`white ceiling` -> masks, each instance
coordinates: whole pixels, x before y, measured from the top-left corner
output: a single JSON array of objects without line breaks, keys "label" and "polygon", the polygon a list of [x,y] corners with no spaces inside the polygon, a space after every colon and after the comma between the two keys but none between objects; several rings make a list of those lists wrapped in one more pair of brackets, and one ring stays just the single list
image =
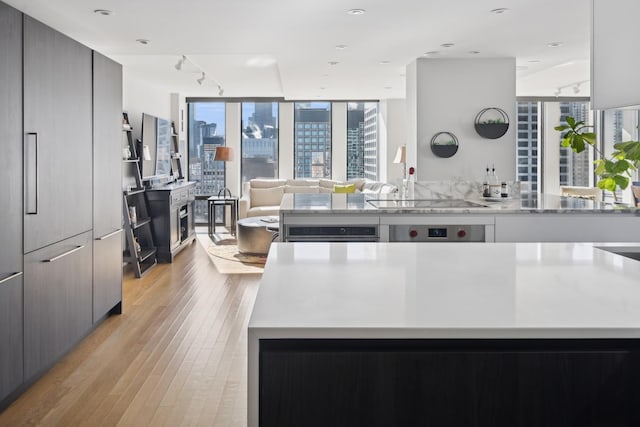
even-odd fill
[{"label": "white ceiling", "polygon": [[[282,97],[289,99],[380,99],[405,97],[405,67],[428,51],[441,52],[426,56],[432,58],[515,57],[518,68],[527,67],[517,72],[517,95],[553,95],[559,87],[563,87],[562,95],[574,95],[573,85],[589,80],[589,0],[317,0],[25,0],[2,0],[9,4],[122,63],[126,73],[143,76],[152,84],[189,96],[218,96],[217,82],[224,86],[224,97]],[[177,71],[174,67],[182,55],[187,55],[198,67],[188,64],[187,71]],[[197,84],[199,68],[211,77],[202,86]],[[365,15],[355,16],[346,13],[351,8],[365,8]],[[108,9],[114,13],[110,16],[95,14],[94,9]],[[580,96],[588,95],[589,83],[581,85]],[[489,13],[495,8],[509,8],[502,14]],[[563,42],[561,47],[551,48],[546,45],[551,42]],[[146,46],[135,41],[141,38],[151,40]],[[338,50],[335,45],[346,44],[348,49]],[[454,43],[454,47],[440,47],[444,43]]]}]

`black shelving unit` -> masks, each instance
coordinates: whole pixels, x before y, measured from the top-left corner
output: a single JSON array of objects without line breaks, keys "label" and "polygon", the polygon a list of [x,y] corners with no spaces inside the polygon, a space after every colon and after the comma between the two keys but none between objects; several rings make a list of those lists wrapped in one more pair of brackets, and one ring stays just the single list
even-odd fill
[{"label": "black shelving unit", "polygon": [[126,134],[129,151],[132,156],[128,159],[123,159],[124,164],[129,166],[128,174],[132,174],[134,179],[123,193],[123,208],[124,228],[126,236],[126,248],[123,254],[124,261],[132,264],[136,277],[140,277],[157,263],[157,249],[153,237],[151,218],[149,214],[148,202],[145,189],[142,181],[140,159],[136,145],[133,141],[132,129],[129,123],[127,113],[123,113],[123,130]]},{"label": "black shelving unit", "polygon": [[175,128],[173,122],[171,126],[172,132],[172,144],[173,144],[171,152],[172,168],[172,175],[178,180],[183,180],[184,176],[182,171],[181,156],[179,149],[178,134],[175,133]]}]

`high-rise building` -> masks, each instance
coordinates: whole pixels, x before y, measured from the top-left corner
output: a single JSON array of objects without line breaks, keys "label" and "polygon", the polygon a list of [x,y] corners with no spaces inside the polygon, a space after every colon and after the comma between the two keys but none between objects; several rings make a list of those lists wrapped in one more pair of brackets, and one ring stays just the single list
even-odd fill
[{"label": "high-rise building", "polygon": [[364,148],[363,152],[364,162],[364,173],[363,177],[375,181],[379,179],[378,170],[378,160],[379,156],[378,147],[378,103],[365,103],[364,120]]},{"label": "high-rise building", "polygon": [[365,142],[364,137],[364,109],[361,103],[354,108],[347,109],[347,179],[358,178],[364,177],[364,146]]},{"label": "high-rise building", "polygon": [[296,178],[331,178],[331,102],[313,103],[312,106],[305,103],[295,103],[295,142],[294,165]]},{"label": "high-rise building", "polygon": [[531,192],[536,192],[538,188],[538,102],[517,102],[517,180],[527,184]]}]

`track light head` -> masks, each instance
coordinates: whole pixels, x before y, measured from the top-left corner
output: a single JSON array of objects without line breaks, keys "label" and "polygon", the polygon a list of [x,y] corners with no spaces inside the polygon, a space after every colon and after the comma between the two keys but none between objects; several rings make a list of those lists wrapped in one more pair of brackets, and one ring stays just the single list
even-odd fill
[{"label": "track light head", "polygon": [[200,85],[202,85],[206,77],[204,72],[202,72],[202,76],[198,79],[197,78],[197,83]]},{"label": "track light head", "polygon": [[574,94],[576,94],[580,93],[581,87],[580,89],[580,84],[576,84],[573,89]]},{"label": "track light head", "polygon": [[224,90],[221,85],[218,85],[218,94],[219,96],[223,96],[224,92]]},{"label": "track light head", "polygon": [[186,61],[186,56],[182,55],[180,59],[176,65],[175,64],[175,69],[179,71],[183,69],[182,68],[184,64]]}]

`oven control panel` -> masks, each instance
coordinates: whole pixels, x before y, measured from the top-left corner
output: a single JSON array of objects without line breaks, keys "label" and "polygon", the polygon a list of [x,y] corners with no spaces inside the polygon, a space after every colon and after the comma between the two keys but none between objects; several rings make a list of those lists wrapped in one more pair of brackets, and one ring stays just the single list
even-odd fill
[{"label": "oven control panel", "polygon": [[485,226],[476,224],[474,225],[390,225],[389,232],[389,241],[396,242],[485,242]]}]

